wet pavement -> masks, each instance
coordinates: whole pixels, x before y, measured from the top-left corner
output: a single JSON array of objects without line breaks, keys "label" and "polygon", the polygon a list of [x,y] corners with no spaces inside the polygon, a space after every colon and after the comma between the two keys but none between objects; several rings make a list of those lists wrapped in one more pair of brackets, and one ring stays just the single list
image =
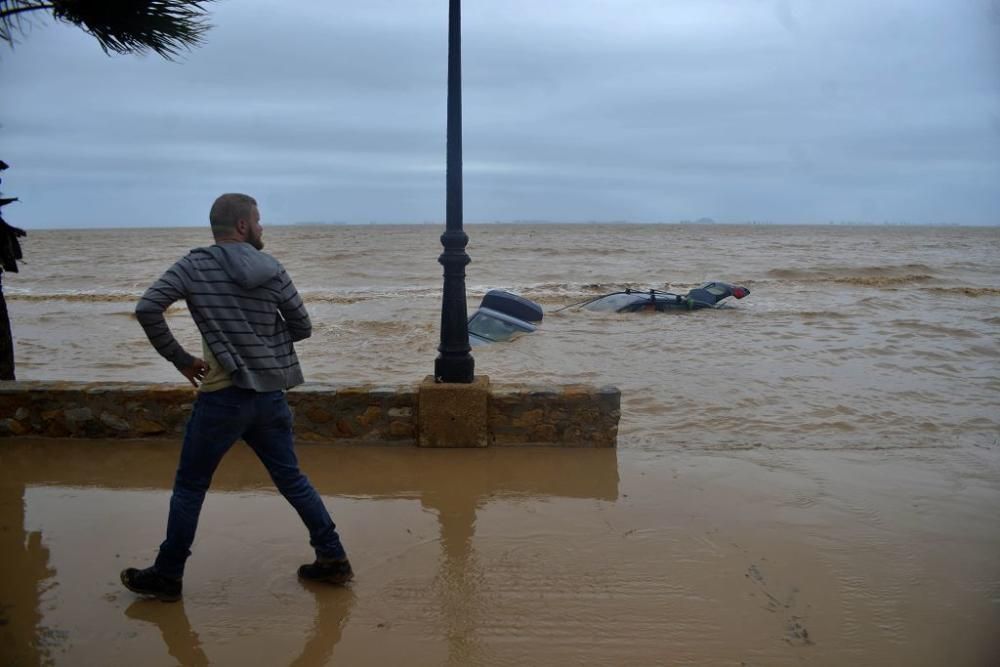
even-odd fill
[{"label": "wet pavement", "polygon": [[208,496],[179,604],[142,600],[120,587],[119,569],[150,564],[163,534],[178,443],[8,439],[0,441],[0,651],[4,664],[121,665],[395,665],[676,665],[979,665],[1000,664],[1000,632],[1000,447],[873,451],[753,450],[738,452],[555,450],[423,450],[412,448],[299,447],[302,465],[328,504],[353,560],[358,579],[345,589],[300,583],[294,569],[311,558],[305,530],[247,447],[237,446],[224,460]]}]

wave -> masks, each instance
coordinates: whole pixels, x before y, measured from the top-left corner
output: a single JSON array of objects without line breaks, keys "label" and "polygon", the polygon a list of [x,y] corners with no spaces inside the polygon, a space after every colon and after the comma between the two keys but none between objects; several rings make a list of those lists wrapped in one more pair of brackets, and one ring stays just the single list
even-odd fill
[{"label": "wave", "polygon": [[97,292],[56,292],[50,293],[22,292],[10,292],[5,294],[6,299],[12,301],[44,302],[49,301],[94,302],[136,302],[141,297],[141,293]]},{"label": "wave", "polygon": [[808,310],[791,313],[805,319],[819,319],[823,320],[838,319],[848,319],[856,317],[857,314],[844,311],[845,310]]},{"label": "wave", "polygon": [[[430,296],[440,294],[440,289],[401,288],[363,288],[358,291],[332,292],[312,290],[300,290],[300,294],[308,302],[324,302],[346,304],[400,296]],[[4,294],[8,301],[43,302],[59,301],[74,302],[125,302],[136,303],[142,295],[142,291],[132,292],[109,291],[105,292],[94,291],[56,292],[23,292],[12,290]]]},{"label": "wave", "polygon": [[[577,247],[569,246],[567,247],[540,247],[532,248],[528,250],[531,256],[550,257],[568,257],[574,259],[579,256],[581,249]],[[601,256],[605,257],[610,256],[619,256],[626,257],[633,256],[637,250],[633,247],[602,247],[600,251]]]},{"label": "wave", "polygon": [[[901,330],[909,332],[914,332],[921,337],[928,338],[945,338],[958,339],[979,338],[979,333],[974,330],[964,329],[932,323],[919,319],[897,319],[888,323],[892,331]],[[896,332],[895,336],[903,338],[907,338],[915,334]]]},{"label": "wave", "polygon": [[318,323],[315,327],[316,331],[335,334],[339,333],[343,334],[347,333],[354,334],[360,331],[369,336],[410,336],[417,335],[424,336],[438,332],[438,325],[436,321],[422,322],[408,320],[404,321],[388,320],[343,320],[333,323]]},{"label": "wave", "polygon": [[996,296],[1000,296],[1000,288],[994,287],[927,287],[926,291],[945,294],[960,294],[971,297]]},{"label": "wave", "polygon": [[877,287],[885,287],[926,283],[937,279],[932,269],[924,264],[913,263],[895,266],[843,267],[818,267],[814,269],[790,268],[771,269],[766,275],[770,278],[782,281],[805,283],[815,283],[819,282]]},{"label": "wave", "polygon": [[[594,296],[607,293],[622,291],[628,287],[641,290],[654,289],[686,291],[689,287],[681,288],[664,284],[654,285],[644,285],[621,283],[596,284],[548,283],[547,284],[483,286],[467,286],[466,293],[469,300],[477,300],[491,289],[502,289],[541,303],[554,303],[564,301],[568,298]],[[382,299],[405,297],[410,298],[440,298],[441,287],[414,288],[410,287],[371,287],[348,291],[300,290],[301,297],[308,303],[351,304]],[[10,301],[45,302],[57,301],[78,302],[138,302],[142,292],[131,293],[103,292],[20,292],[12,291],[4,295]]]},{"label": "wave", "polygon": [[386,292],[378,293],[339,294],[327,293],[315,293],[302,293],[301,295],[306,303],[313,303],[317,302],[347,305],[362,302],[391,297],[394,296],[399,296],[399,293]]},{"label": "wave", "polygon": [[[892,275],[893,269],[884,269],[885,275],[838,275],[820,270],[776,269],[768,272],[770,279],[733,281],[754,290],[758,285],[765,291],[768,284],[773,285],[790,282],[850,284],[856,286],[889,288],[910,285],[920,291],[944,295],[964,296],[974,298],[1000,296],[1000,287],[925,285],[928,281],[935,280],[934,276],[925,274],[902,274]],[[630,289],[640,291],[654,289],[681,294],[703,283],[699,281],[694,283],[582,282],[558,282],[514,283],[491,285],[468,285],[466,289],[467,299],[475,303],[490,289],[499,289],[509,291],[543,305],[564,304],[568,302]],[[440,299],[441,286],[387,286],[367,285],[334,290],[307,288],[299,291],[306,303],[323,303],[344,305],[389,299]],[[134,303],[141,297],[142,291],[107,290],[69,291],[21,291],[14,289],[5,294],[6,300],[29,302],[85,302]],[[888,306],[879,300],[879,307]]]}]

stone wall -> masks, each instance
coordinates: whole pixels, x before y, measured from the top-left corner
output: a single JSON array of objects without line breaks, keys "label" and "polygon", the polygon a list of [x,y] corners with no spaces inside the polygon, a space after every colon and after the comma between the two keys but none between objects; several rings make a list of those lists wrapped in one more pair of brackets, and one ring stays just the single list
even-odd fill
[{"label": "stone wall", "polygon": [[512,446],[538,444],[584,447],[615,447],[620,413],[620,392],[615,386],[596,387],[585,385],[545,386],[493,385],[489,403],[489,419],[492,444],[496,446]]},{"label": "stone wall", "polygon": [[[196,391],[173,384],[100,383],[20,381],[0,383],[0,436],[44,435],[54,437],[105,438],[179,437],[183,431]],[[489,387],[488,443],[497,446],[537,445],[583,447],[615,447],[620,410],[620,391],[613,387],[596,388],[583,385],[532,387],[517,385],[493,385]],[[296,437],[301,441],[351,444],[410,445],[417,444],[420,424],[418,385],[393,387],[347,386],[308,383],[290,391],[288,397],[295,416]]]}]

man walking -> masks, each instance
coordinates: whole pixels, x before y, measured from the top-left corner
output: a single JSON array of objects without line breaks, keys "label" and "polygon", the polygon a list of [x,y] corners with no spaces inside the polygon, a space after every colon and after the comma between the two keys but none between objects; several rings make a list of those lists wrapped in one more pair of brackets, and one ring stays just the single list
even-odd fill
[{"label": "man walking", "polygon": [[[157,353],[172,363],[199,391],[187,427],[170,503],[166,535],[153,566],[145,569],[127,568],[120,574],[123,585],[134,592],[167,601],[180,600],[185,562],[190,555],[201,508],[214,473],[223,456],[238,439],[244,439],[265,466],[277,488],[298,513],[308,530],[317,560],[298,569],[299,578],[343,585],[354,576],[334,523],[317,492],[299,468],[293,447],[292,418],[284,390],[304,382],[293,343],[311,336],[311,322],[300,297],[282,265],[263,251],[262,228],[256,201],[245,194],[224,194],[215,201],[209,214],[215,245],[194,249],[165,272],[143,295],[134,312]],[[202,359],[187,353],[173,336],[162,313],[173,303],[184,298],[202,337]]]}]

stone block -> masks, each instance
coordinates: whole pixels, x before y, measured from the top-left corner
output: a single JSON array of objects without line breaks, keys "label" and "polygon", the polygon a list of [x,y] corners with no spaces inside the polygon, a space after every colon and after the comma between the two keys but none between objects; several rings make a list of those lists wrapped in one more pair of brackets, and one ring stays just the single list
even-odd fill
[{"label": "stone block", "polygon": [[489,445],[489,377],[477,376],[472,383],[437,383],[429,375],[420,386],[418,410],[419,417],[418,444],[423,447],[485,447]]},{"label": "stone block", "polygon": [[515,426],[528,427],[534,427],[543,421],[545,417],[545,412],[540,409],[529,409],[513,419],[511,423]]},{"label": "stone block", "polygon": [[89,421],[94,418],[92,410],[87,407],[75,407],[64,410],[64,415],[67,421],[71,423],[81,423]]},{"label": "stone block", "polygon": [[22,435],[26,434],[31,430],[19,421],[15,419],[8,418],[0,420],[0,431],[14,435]]},{"label": "stone block", "polygon": [[374,422],[378,421],[382,414],[382,410],[376,406],[369,406],[364,412],[364,413],[357,417],[357,422],[364,427],[370,427]]},{"label": "stone block", "polygon": [[413,438],[413,427],[412,423],[405,421],[393,421],[390,422],[388,431],[390,436],[394,438]]},{"label": "stone block", "polygon": [[343,437],[353,437],[355,433],[353,428],[349,421],[345,419],[339,419],[336,423],[336,435]]},{"label": "stone block", "polygon": [[318,406],[310,406],[304,410],[305,416],[309,418],[309,420],[316,424],[324,424],[330,422],[333,418],[326,410]]},{"label": "stone block", "polygon": [[123,432],[131,430],[128,422],[108,412],[103,412],[100,416],[100,421],[107,426],[116,431]]},{"label": "stone block", "polygon": [[134,425],[135,429],[139,434],[146,435],[152,435],[164,433],[166,429],[162,424],[143,417],[139,417],[134,420]]}]

